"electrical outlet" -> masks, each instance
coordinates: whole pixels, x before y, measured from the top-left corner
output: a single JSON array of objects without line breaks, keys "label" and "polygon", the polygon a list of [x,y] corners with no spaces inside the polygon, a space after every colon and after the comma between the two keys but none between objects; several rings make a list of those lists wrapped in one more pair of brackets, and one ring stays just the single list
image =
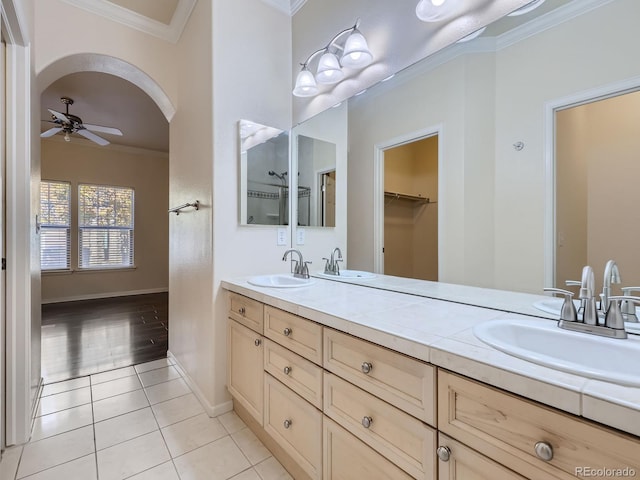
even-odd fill
[{"label": "electrical outlet", "polygon": [[287,244],[287,228],[278,228],[277,231],[277,245],[280,246],[286,246]]},{"label": "electrical outlet", "polygon": [[296,244],[299,245],[304,245],[305,243],[305,229],[303,228],[297,228],[296,231]]}]

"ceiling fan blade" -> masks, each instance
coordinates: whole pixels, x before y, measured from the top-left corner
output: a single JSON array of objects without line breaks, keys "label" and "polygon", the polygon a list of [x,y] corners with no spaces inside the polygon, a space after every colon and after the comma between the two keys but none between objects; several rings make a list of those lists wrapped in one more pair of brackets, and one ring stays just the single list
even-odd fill
[{"label": "ceiling fan blade", "polygon": [[55,127],[41,133],[41,138],[47,138],[52,136],[63,130],[63,128],[59,127]]},{"label": "ceiling fan blade", "polygon": [[108,145],[110,142],[103,138],[93,133],[88,130],[83,128],[84,129],[78,129],[76,133],[102,146]]},{"label": "ceiling fan blade", "polygon": [[71,121],[65,114],[55,111],[51,109],[48,109],[48,110],[53,116],[57,118],[63,122],[67,123],[71,123]]},{"label": "ceiling fan blade", "polygon": [[93,131],[107,134],[118,135],[122,136],[123,135],[121,131],[119,129],[115,128],[89,124],[84,123],[83,126],[87,129]]}]

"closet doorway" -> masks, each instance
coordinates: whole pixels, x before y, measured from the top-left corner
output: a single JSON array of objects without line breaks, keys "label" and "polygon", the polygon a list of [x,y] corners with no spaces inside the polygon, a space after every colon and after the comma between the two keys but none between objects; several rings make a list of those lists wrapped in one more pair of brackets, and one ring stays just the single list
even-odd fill
[{"label": "closet doorway", "polygon": [[434,281],[438,281],[438,213],[437,202],[438,194],[439,134],[433,134],[384,149],[382,170],[384,180],[383,263],[384,274],[403,277]]}]

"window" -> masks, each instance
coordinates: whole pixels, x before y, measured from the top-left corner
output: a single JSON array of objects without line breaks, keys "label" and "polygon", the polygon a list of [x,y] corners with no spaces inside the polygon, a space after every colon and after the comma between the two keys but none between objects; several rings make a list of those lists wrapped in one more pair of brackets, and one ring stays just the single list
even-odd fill
[{"label": "window", "polygon": [[79,188],[78,207],[79,249],[79,268],[92,269],[126,267],[133,267],[134,258],[134,190],[130,188],[81,184]]},{"label": "window", "polygon": [[42,181],[40,195],[41,228],[40,235],[41,269],[46,270],[70,269],[70,182]]}]

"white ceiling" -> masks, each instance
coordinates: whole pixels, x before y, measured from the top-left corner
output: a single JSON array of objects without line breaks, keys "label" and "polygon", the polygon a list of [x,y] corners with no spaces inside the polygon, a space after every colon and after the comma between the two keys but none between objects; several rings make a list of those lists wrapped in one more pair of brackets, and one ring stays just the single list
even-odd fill
[{"label": "white ceiling", "polygon": [[[167,152],[169,148],[169,128],[166,119],[154,102],[140,89],[127,81],[111,75],[91,72],[83,72],[66,76],[56,81],[45,90],[41,97],[41,119],[46,120],[50,118],[48,108],[62,112],[66,108],[60,101],[60,96],[72,97],[76,103],[70,107],[70,112],[80,117],[87,123],[119,128],[123,133],[122,137],[103,135],[107,140],[117,144]],[[177,41],[197,0],[63,0],[69,3],[97,14],[172,42]],[[288,14],[292,15],[302,7],[307,0],[261,0]],[[525,19],[515,16],[507,22],[498,22],[502,27],[491,26],[483,36],[497,36]],[[557,8],[569,0],[547,0],[538,13]],[[51,128],[52,124],[43,121],[41,131]],[[86,141],[78,136],[77,141]]]}]

